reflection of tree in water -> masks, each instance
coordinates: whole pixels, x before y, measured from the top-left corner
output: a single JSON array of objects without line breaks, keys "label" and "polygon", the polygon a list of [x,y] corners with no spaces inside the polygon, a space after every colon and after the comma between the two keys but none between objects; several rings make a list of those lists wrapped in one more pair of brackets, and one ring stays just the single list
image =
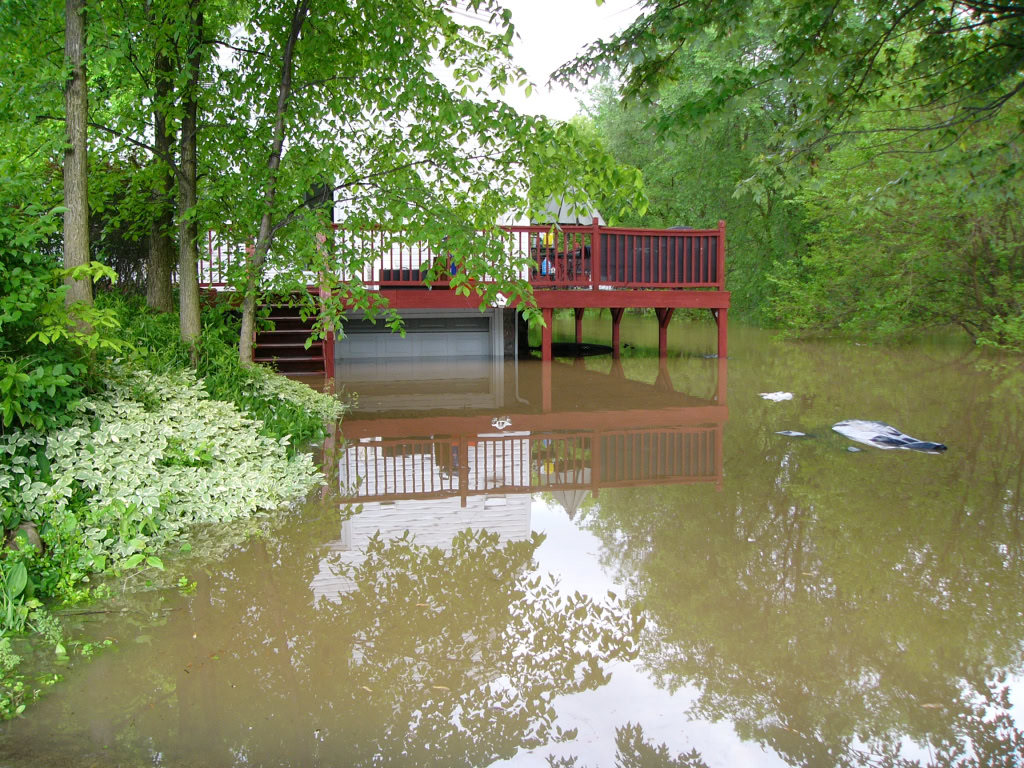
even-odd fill
[{"label": "reflection of tree in water", "polygon": [[[775,430],[825,422],[820,403],[807,399],[777,422],[777,408],[762,419],[731,420],[725,445],[726,484],[721,494],[707,488],[605,489],[584,524],[605,541],[603,560],[652,618],[640,655],[657,682],[671,690],[693,685],[698,695],[692,714],[709,720],[730,719],[741,737],[769,746],[794,765],[911,765],[910,756],[932,765],[1024,765],[1024,740],[1012,719],[1000,679],[1022,671],[1024,588],[1024,487],[1024,401],[1019,394],[972,372],[944,371],[944,389],[956,393],[944,409],[929,415],[946,423],[922,431],[947,436],[954,447],[942,457],[874,452],[850,454],[826,432],[800,442],[778,437]],[[818,381],[814,391],[830,391]]]},{"label": "reflection of tree in water", "polygon": [[[321,604],[319,614],[351,636],[346,660],[351,685],[368,687],[375,693],[366,697],[364,717],[384,728],[364,745],[365,763],[380,764],[381,754],[417,764],[481,765],[564,736],[556,725],[552,699],[558,695],[594,689],[608,682],[605,668],[610,661],[633,658],[639,623],[629,611],[612,604],[598,604],[586,596],[560,594],[550,578],[530,575],[528,566],[541,539],[499,545],[497,535],[465,533],[457,536],[449,551],[419,547],[404,541],[371,541],[364,561],[349,570],[358,590],[344,596],[339,605]],[[360,750],[346,738],[346,752],[355,759]]]},{"label": "reflection of tree in water", "polygon": [[[152,655],[125,644],[123,658],[99,657],[87,672],[109,680],[111,662],[128,691],[156,691],[129,703],[89,697],[90,680],[80,679],[90,735],[68,730],[68,722],[82,723],[81,717],[62,719],[55,742],[64,737],[76,755],[83,744],[103,733],[103,750],[123,747],[159,757],[164,764],[242,765],[481,765],[572,736],[555,725],[554,698],[593,689],[607,683],[609,663],[635,658],[642,620],[621,604],[558,591],[550,578],[533,574],[533,554],[543,538],[500,544],[496,534],[464,532],[446,549],[422,547],[406,539],[387,542],[375,537],[358,563],[335,566],[355,588],[332,601],[314,602],[310,585],[323,563],[323,551],[307,542],[325,539],[313,527],[247,543],[217,566],[211,577],[201,577],[187,616],[178,612],[168,630],[196,654],[186,664],[176,652],[170,669],[154,665]],[[51,747],[49,734],[41,734],[36,744],[23,743],[34,754]],[[61,706],[83,711],[72,702]]]},{"label": "reflection of tree in water", "polygon": [[[709,768],[698,751],[694,750],[688,753],[681,753],[673,757],[666,744],[655,745],[644,738],[642,725],[629,723],[616,729],[616,768]],[[557,758],[549,755],[548,762],[550,768],[585,768],[576,756]]]}]

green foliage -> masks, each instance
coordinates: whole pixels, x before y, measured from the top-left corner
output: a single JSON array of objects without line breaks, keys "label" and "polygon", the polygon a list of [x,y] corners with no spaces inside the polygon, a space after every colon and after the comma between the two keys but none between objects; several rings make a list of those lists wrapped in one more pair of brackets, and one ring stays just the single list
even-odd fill
[{"label": "green foliage", "polygon": [[[115,353],[123,349],[124,343],[108,334],[118,331],[120,324],[114,312],[88,304],[76,303],[69,306],[65,304],[63,290],[54,288],[49,293],[37,320],[37,330],[30,335],[28,341],[50,346],[60,341],[66,341],[76,347],[93,352],[100,350]],[[116,283],[117,275],[112,270],[99,262],[94,261],[73,268],[55,270],[54,277],[60,285],[70,281],[88,280],[94,283],[106,279]]]},{"label": "green foliage", "polygon": [[[281,506],[302,495],[317,481],[318,473],[306,453],[288,457],[288,438],[274,439],[259,434],[259,425],[239,413],[231,404],[214,400],[187,374],[153,376],[140,372],[126,375],[129,384],[112,384],[103,399],[85,399],[82,416],[72,425],[41,437],[22,435],[9,439],[0,449],[9,457],[0,484],[11,492],[29,520],[36,522],[49,552],[49,564],[37,571],[47,593],[64,592],[74,584],[61,585],[63,575],[105,571],[109,567],[130,569],[145,562],[159,568],[154,556],[193,523],[222,521]],[[154,412],[132,395],[139,385],[158,399],[160,406]],[[35,442],[46,463],[23,461],[22,448]]]},{"label": "green foliage", "polygon": [[[258,422],[262,434],[278,439],[291,436],[286,447],[291,455],[323,437],[325,422],[333,423],[341,418],[346,408],[339,400],[327,394],[319,393],[302,383],[284,378],[265,366],[244,366],[239,363],[237,344],[239,329],[239,316],[227,302],[218,302],[203,311],[201,336],[197,344],[196,375],[211,398],[231,403]],[[109,308],[116,313],[127,341],[132,345],[132,365],[144,366],[154,372],[173,372],[190,366],[189,348],[180,341],[177,315],[152,312],[139,297],[125,298],[108,294],[98,298],[98,304]],[[137,397],[146,397],[144,389]]]},{"label": "green foliage", "polygon": [[889,179],[908,177],[917,161],[891,156],[870,160],[869,140],[842,148],[820,168],[814,185],[805,187],[797,197],[809,224],[807,245],[798,259],[777,262],[770,278],[775,288],[770,310],[778,324],[801,333],[837,331],[866,336],[887,338],[936,326],[956,326],[979,344],[1024,351],[1024,231],[1019,213],[1024,203],[1024,185],[1021,178],[994,181],[1020,160],[1020,149],[1003,152],[1000,163],[973,169],[972,158],[978,152],[989,154],[1016,130],[1017,110],[1008,110],[1001,119],[970,132],[959,148],[947,150],[959,171],[909,184],[890,185]]},{"label": "green foliage", "polygon": [[[691,92],[671,105],[665,120],[692,130],[751,96],[785,105],[785,117],[773,124],[771,149],[759,162],[759,181],[775,187],[783,166],[797,160],[806,172],[844,140],[867,137],[870,156],[905,152],[911,157],[921,154],[920,138],[929,143],[926,153],[940,155],[971,127],[983,125],[1005,109],[1019,105],[1023,85],[1020,63],[1024,48],[1018,7],[971,0],[946,3],[885,2],[852,0],[823,4],[808,0],[729,0],[715,4],[645,0],[643,15],[609,41],[597,41],[556,75],[563,80],[594,78],[616,70],[623,75],[625,95],[650,100],[659,99],[665,86],[684,79],[696,51],[703,47],[730,65],[717,72],[711,88]],[[883,121],[866,129],[859,123],[865,114]],[[924,176],[931,171],[935,161],[916,169]]]},{"label": "green foliage", "polygon": [[13,425],[42,429],[49,425],[66,421],[73,406],[77,404],[83,388],[75,378],[84,374],[86,369],[84,364],[69,362],[59,353],[49,355],[44,353],[13,358],[0,358],[0,426],[4,432]]},{"label": "green foliage", "polygon": [[10,643],[9,634],[30,631],[38,633],[46,643],[56,649],[58,654],[63,654],[63,633],[59,621],[45,610],[41,601],[34,595],[34,585],[29,575],[28,560],[24,552],[9,551],[0,557],[0,720],[20,715],[25,709],[40,693],[40,689],[34,688],[18,670],[22,660],[20,656],[14,653]]},{"label": "green foliage", "polygon": [[[22,427],[43,429],[68,422],[75,403],[85,393],[87,368],[65,332],[44,340],[34,336],[43,322],[59,322],[59,318],[67,319],[63,307],[64,290],[56,256],[52,252],[54,235],[59,225],[59,210],[34,202],[29,192],[30,182],[26,174],[12,171],[12,175],[0,178],[0,435]],[[0,174],[5,166],[0,162]]]},{"label": "green foliage", "polygon": [[969,2],[949,5],[785,2],[766,0],[707,5],[649,0],[637,21],[610,41],[600,41],[556,75],[564,80],[621,74],[621,92],[599,91],[595,122],[617,158],[643,170],[654,216],[643,223],[707,225],[722,217],[728,221],[728,281],[738,316],[800,332],[839,331],[886,338],[938,325],[958,326],[980,345],[1024,349],[1022,233],[1019,224],[1022,160],[1019,139],[1022,121],[1019,23],[1013,9]]}]

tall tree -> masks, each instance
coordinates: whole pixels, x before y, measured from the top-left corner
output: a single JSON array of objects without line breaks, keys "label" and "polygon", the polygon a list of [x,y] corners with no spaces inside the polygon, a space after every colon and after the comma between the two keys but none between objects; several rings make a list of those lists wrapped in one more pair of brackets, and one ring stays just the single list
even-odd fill
[{"label": "tall tree", "polygon": [[[65,120],[67,145],[64,154],[64,266],[69,269],[90,263],[89,240],[89,227],[87,134],[88,114],[85,56],[86,34],[86,0],[65,0],[65,56],[68,78],[65,84]],[[66,299],[68,306],[77,302],[92,304],[92,284],[88,278],[74,280],[69,278]]]},{"label": "tall tree", "polygon": [[197,219],[198,185],[197,152],[199,121],[198,105],[202,59],[203,10],[199,6],[199,0],[190,0],[187,13],[187,40],[185,64],[186,82],[181,95],[180,170],[178,177],[179,199],[178,217],[179,221],[179,324],[182,340],[192,348],[193,360],[195,357],[195,347],[201,330],[198,281],[198,224]]},{"label": "tall tree", "polygon": [[285,120],[291,93],[296,45],[309,12],[310,0],[299,0],[295,4],[281,58],[281,73],[277,88],[277,101],[274,114],[270,153],[267,162],[267,174],[262,196],[263,207],[255,248],[247,263],[246,283],[242,309],[242,322],[240,335],[239,356],[242,363],[252,363],[255,326],[256,292],[272,237],[273,213],[285,136]]},{"label": "tall tree", "polygon": [[171,278],[174,261],[174,246],[171,230],[174,222],[173,191],[173,170],[168,164],[174,141],[166,115],[173,88],[173,60],[164,46],[168,44],[162,37],[157,39],[154,60],[154,83],[155,97],[153,105],[154,163],[157,169],[157,177],[153,194],[153,201],[156,207],[151,224],[147,273],[147,302],[150,308],[166,312],[173,310]]}]

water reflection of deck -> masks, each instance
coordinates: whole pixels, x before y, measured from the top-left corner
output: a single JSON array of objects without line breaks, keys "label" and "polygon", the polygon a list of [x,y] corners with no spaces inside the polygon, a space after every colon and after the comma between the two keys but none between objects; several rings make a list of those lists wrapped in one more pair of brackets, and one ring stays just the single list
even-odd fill
[{"label": "water reflection of deck", "polygon": [[[501,382],[500,391],[517,393],[501,399],[500,409],[463,409],[458,413],[356,415],[344,422],[345,445],[338,458],[339,482],[347,501],[393,501],[459,498],[463,507],[471,496],[589,489],[596,497],[602,487],[709,482],[722,483],[722,430],[728,415],[724,394],[724,361],[720,364],[718,386],[714,399],[697,398],[668,390],[661,381],[652,385],[556,363],[545,376],[528,367],[514,371],[514,383]],[[586,389],[588,409],[578,411],[580,389]]]},{"label": "water reflection of deck", "polygon": [[[406,499],[460,498],[464,507],[469,496],[588,489],[596,496],[603,487],[722,481],[722,425],[666,425],[663,420],[658,426],[632,426],[613,429],[599,427],[580,431],[551,431],[464,434],[416,438],[364,438],[353,442],[345,449],[338,475],[343,487],[355,488],[345,500],[390,502]],[[593,414],[603,421],[610,413]]]}]

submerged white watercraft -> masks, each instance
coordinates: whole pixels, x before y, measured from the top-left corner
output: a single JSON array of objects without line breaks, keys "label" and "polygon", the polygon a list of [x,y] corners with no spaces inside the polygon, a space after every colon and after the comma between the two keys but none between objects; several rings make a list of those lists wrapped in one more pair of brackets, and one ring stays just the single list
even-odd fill
[{"label": "submerged white watercraft", "polygon": [[928,441],[922,441],[904,434],[895,428],[882,422],[861,420],[844,420],[833,425],[832,429],[850,439],[863,444],[883,449],[906,449],[934,453],[942,452],[947,450],[947,445]]}]

